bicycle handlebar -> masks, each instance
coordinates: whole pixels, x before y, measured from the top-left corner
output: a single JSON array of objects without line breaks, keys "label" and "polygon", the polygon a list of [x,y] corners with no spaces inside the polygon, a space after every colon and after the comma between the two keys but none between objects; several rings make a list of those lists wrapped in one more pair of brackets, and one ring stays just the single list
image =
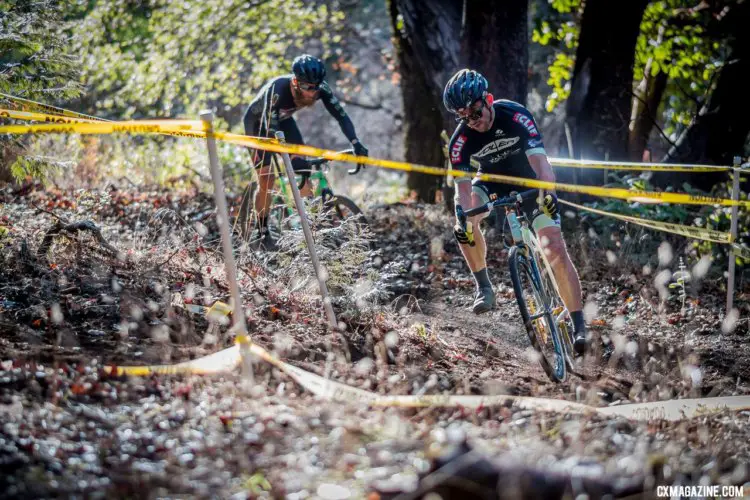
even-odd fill
[{"label": "bicycle handlebar", "polygon": [[456,205],[456,216],[460,227],[465,233],[468,239],[468,244],[473,247],[475,244],[472,224],[466,220],[469,218],[487,212],[498,206],[511,206],[530,198],[538,193],[539,189],[531,189],[512,196],[503,197],[480,206],[464,211],[460,205]]},{"label": "bicycle handlebar", "polygon": [[[307,161],[311,167],[317,168],[330,161],[333,161],[329,158],[321,157]],[[357,174],[363,165],[364,164],[359,163],[354,169],[348,169],[347,172],[351,175]],[[354,149],[346,149],[348,150],[337,151],[338,154],[354,154]]]},{"label": "bicycle handlebar", "polygon": [[[307,162],[311,170],[303,173],[298,187],[301,189],[304,185],[312,170],[313,169],[319,169],[323,165],[333,160],[325,157],[318,157],[320,158],[315,158]],[[347,170],[347,172],[351,175],[357,174],[361,168],[362,164],[357,164],[356,168]],[[354,154],[354,149],[347,149],[345,150],[335,152],[338,154]]]},{"label": "bicycle handlebar", "polygon": [[538,193],[539,189],[532,189],[518,193],[514,196],[509,196],[497,199],[498,200],[491,201],[486,204],[471,209],[466,211],[461,210],[466,217],[470,217],[488,212],[495,207],[500,206],[509,206],[519,202],[519,203],[534,196]]}]

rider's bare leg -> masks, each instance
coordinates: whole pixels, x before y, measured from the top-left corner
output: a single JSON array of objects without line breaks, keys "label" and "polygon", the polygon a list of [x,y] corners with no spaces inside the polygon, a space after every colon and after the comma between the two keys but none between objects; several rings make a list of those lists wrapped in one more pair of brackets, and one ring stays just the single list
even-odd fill
[{"label": "rider's bare leg", "polygon": [[[466,261],[469,268],[472,272],[476,272],[486,268],[486,256],[487,252],[486,241],[480,228],[480,223],[488,214],[482,214],[467,220],[472,223],[475,244],[473,247],[467,244],[463,244],[459,245],[462,253]],[[482,203],[475,194],[472,194],[472,206],[477,206]]]},{"label": "rider's bare leg", "polygon": [[272,166],[268,165],[269,166],[262,166],[258,171],[258,188],[254,202],[254,206],[257,216],[260,218],[266,217],[271,207],[271,196],[268,194],[275,181],[275,176],[272,169]]},{"label": "rider's bare leg", "polygon": [[578,354],[582,354],[586,343],[585,323],[583,313],[582,289],[577,271],[567,251],[560,227],[551,226],[538,229],[537,234],[545,255],[549,262],[559,289],[560,296],[569,312],[574,325],[575,335],[574,346]]},{"label": "rider's bare leg", "polygon": [[[488,214],[482,214],[470,218],[474,235],[475,245],[461,244],[459,246],[469,268],[472,272],[476,283],[477,293],[473,307],[474,312],[478,314],[489,311],[495,304],[494,291],[488,273],[486,263],[486,242],[480,227],[480,223]],[[473,208],[482,204],[481,198],[475,193],[471,191],[471,184],[467,182],[457,183],[457,203],[468,209]]]},{"label": "rider's bare leg", "polygon": [[300,196],[308,198],[312,197],[313,193],[312,188],[312,183],[308,177],[304,177],[304,183],[300,189]]},{"label": "rider's bare leg", "polygon": [[538,237],[544,252],[552,268],[560,293],[562,300],[569,311],[582,311],[582,296],[580,281],[577,271],[568,253],[559,227],[546,227],[538,230]]}]

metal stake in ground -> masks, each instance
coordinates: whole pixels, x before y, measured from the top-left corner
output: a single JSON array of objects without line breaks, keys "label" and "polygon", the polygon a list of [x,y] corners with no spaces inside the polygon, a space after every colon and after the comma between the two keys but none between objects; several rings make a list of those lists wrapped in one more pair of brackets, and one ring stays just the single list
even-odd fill
[{"label": "metal stake in ground", "polygon": [[[328,291],[325,279],[321,274],[321,267],[315,250],[314,243],[303,201],[297,185],[294,181],[295,176],[290,157],[288,153],[281,153],[284,162],[287,178],[293,194],[297,210],[299,215],[307,246],[313,265],[316,276],[318,280],[321,295],[329,324],[333,330],[337,327],[337,322],[328,293]],[[285,137],[283,132],[279,131],[274,135],[281,143],[285,143]]]},{"label": "metal stake in ground", "polygon": [[[731,227],[730,231],[731,237],[730,243],[729,260],[727,288],[726,317],[728,317],[733,307],[733,300],[735,280],[735,268],[736,252],[733,245],[736,245],[738,218],[738,205],[733,205],[731,209]],[[741,157],[734,157],[733,181],[732,198],[733,201],[738,201],[739,197],[739,180],[741,165]]]},{"label": "metal stake in ground", "polygon": [[226,275],[230,287],[233,324],[232,328],[240,343],[240,349],[245,375],[252,379],[252,372],[251,359],[247,351],[248,347],[246,322],[237,280],[237,272],[234,258],[231,238],[228,212],[222,171],[219,164],[212,122],[213,118],[213,112],[208,110],[200,112],[200,117],[206,125],[207,143],[211,174],[214,186],[214,197],[217,210],[217,220],[221,236]]}]

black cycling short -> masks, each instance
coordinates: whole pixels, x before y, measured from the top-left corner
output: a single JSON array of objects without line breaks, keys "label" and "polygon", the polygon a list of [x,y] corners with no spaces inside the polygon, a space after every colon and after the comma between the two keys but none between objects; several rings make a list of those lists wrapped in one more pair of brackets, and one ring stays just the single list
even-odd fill
[{"label": "black cycling short", "polygon": [[[472,192],[477,194],[482,200],[483,204],[496,199],[509,196],[512,191],[521,192],[529,190],[520,186],[484,181],[477,178],[472,180]],[[532,197],[524,200],[522,204],[522,208],[535,231],[550,226],[555,226],[559,228],[562,224],[559,212],[554,219],[550,218],[539,210],[538,202],[536,197]],[[495,212],[500,221],[501,227],[505,227],[505,210],[499,207]]]},{"label": "black cycling short", "polygon": [[[294,118],[288,118],[278,122],[279,130],[284,133],[286,143],[293,144],[304,145],[303,138]],[[271,159],[274,153],[263,150],[254,150],[253,161],[256,168],[271,165]],[[269,134],[268,130],[266,129],[265,124],[261,124],[258,135],[261,137],[274,137],[273,133]],[[292,161],[293,167],[298,171],[300,162]]]}]

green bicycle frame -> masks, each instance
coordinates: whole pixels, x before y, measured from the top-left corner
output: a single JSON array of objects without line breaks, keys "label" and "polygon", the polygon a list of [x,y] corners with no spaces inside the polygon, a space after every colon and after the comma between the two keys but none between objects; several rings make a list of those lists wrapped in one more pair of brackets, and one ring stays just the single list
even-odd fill
[{"label": "green bicycle frame", "polygon": [[[293,196],[289,182],[285,174],[281,169],[278,157],[275,157],[273,162],[274,166],[276,179],[279,184],[281,195],[288,207],[293,208],[294,206]],[[313,192],[315,198],[321,196],[326,191],[331,187],[323,170],[323,169],[312,171],[309,176],[309,180],[313,182]],[[295,183],[302,177],[295,174]]]}]

